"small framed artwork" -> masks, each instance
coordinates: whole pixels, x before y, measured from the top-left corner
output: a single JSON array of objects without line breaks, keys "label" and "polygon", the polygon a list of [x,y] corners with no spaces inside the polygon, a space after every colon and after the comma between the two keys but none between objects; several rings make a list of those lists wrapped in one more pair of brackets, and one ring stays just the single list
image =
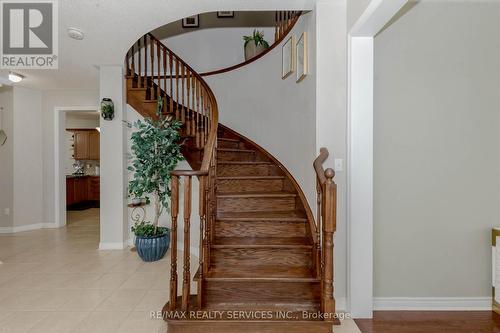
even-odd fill
[{"label": "small framed artwork", "polygon": [[296,82],[300,82],[308,73],[308,68],[307,45],[307,33],[303,32],[297,42],[296,47]]},{"label": "small framed artwork", "polygon": [[199,15],[194,15],[182,19],[182,27],[185,28],[198,28],[199,26]]},{"label": "small framed artwork", "polygon": [[217,17],[220,18],[234,18],[234,11],[218,11],[217,13]]},{"label": "small framed artwork", "polygon": [[294,60],[295,54],[294,48],[295,46],[295,38],[293,35],[283,44],[282,49],[282,79],[284,79],[294,72],[295,68],[295,58]]}]

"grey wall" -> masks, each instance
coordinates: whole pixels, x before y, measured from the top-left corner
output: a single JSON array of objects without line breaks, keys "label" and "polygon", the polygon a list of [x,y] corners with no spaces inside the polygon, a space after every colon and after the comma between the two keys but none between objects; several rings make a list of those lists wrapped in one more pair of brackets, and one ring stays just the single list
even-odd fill
[{"label": "grey wall", "polygon": [[374,185],[374,294],[379,297],[479,297],[491,295],[491,272],[490,227],[499,224],[500,182],[500,97],[498,80],[500,76],[500,39],[498,39],[500,3],[423,2],[418,4],[375,38]]},{"label": "grey wall", "polygon": [[[6,143],[2,146],[0,146],[0,229],[5,228],[11,229],[13,222],[13,141],[13,97],[12,88],[8,87],[0,87],[0,105],[3,109],[3,113],[2,126],[8,137]],[[9,215],[5,215],[5,209],[9,209],[10,211]]]}]

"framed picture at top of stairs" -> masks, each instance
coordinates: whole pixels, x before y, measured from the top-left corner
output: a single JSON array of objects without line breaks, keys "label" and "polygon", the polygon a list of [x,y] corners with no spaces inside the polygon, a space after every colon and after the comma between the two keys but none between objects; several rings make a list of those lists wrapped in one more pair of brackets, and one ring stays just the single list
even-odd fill
[{"label": "framed picture at top of stairs", "polygon": [[194,15],[182,19],[182,27],[185,28],[198,28],[199,26],[199,15]]},{"label": "framed picture at top of stairs", "polygon": [[303,32],[297,42],[296,47],[296,82],[301,82],[308,73],[308,68],[307,45],[307,33]]}]

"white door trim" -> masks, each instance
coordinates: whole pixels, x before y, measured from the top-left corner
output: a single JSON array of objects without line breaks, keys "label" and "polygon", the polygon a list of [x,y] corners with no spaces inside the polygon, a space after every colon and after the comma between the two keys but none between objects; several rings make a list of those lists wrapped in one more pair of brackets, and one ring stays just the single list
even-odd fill
[{"label": "white door trim", "polygon": [[68,107],[55,107],[54,110],[54,178],[55,181],[54,186],[54,205],[55,227],[62,227],[66,225],[66,183],[65,170],[66,152],[63,145],[61,145],[61,140],[64,136],[66,112],[87,112],[92,111],[97,112],[98,108],[97,106],[86,106],[82,107],[74,106]]},{"label": "white door trim", "polygon": [[397,13],[409,0],[372,0],[349,33],[348,38],[348,131],[347,139],[348,159],[347,192],[348,256],[347,289],[348,309],[354,318],[371,318],[373,314],[373,117],[374,37]]}]

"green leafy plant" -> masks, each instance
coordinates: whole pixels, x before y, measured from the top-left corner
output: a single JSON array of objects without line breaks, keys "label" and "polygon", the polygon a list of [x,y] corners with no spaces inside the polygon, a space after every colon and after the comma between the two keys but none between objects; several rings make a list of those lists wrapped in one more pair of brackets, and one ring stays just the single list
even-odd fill
[{"label": "green leafy plant", "polygon": [[160,229],[158,226],[159,219],[165,210],[169,210],[169,202],[171,194],[171,173],[175,168],[178,162],[184,159],[181,153],[181,137],[179,133],[182,123],[162,114],[163,99],[159,97],[157,109],[157,119],[145,118],[144,121],[139,120],[134,123],[134,127],[137,129],[131,136],[132,143],[131,148],[133,157],[131,163],[128,167],[129,171],[133,172],[133,179],[129,181],[128,192],[129,196],[137,199],[142,198],[146,199],[146,203],[151,203],[150,194],[155,198],[155,215],[153,223],[143,222],[138,223],[131,229],[135,233],[153,229],[153,235],[157,234]]},{"label": "green leafy plant", "polygon": [[253,35],[251,36],[243,36],[243,40],[245,41],[244,46],[246,47],[249,42],[253,41],[255,44],[255,46],[261,45],[265,47],[265,48],[269,48],[269,44],[268,43],[264,38],[264,33],[255,29],[254,28]]},{"label": "green leafy plant", "polygon": [[167,227],[157,226],[155,226],[149,222],[143,221],[144,222],[139,222],[132,226],[132,230],[136,236],[143,237],[150,237],[158,235],[163,235],[167,233],[168,229]]}]

